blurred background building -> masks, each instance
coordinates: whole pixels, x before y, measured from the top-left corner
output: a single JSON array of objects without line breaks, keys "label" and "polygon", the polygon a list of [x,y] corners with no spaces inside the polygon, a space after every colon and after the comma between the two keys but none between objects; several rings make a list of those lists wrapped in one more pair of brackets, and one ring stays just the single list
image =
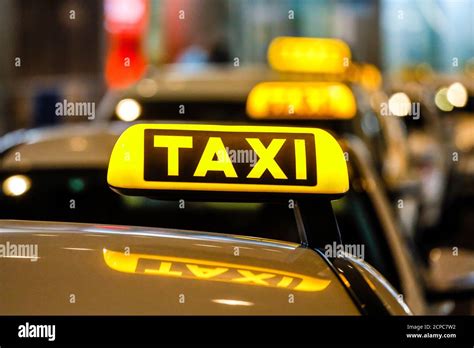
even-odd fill
[{"label": "blurred background building", "polygon": [[1,0],[0,5],[0,40],[2,47],[0,54],[0,134],[13,129],[58,122],[58,118],[47,118],[52,104],[62,99],[98,102],[107,87],[104,77],[107,61],[112,59],[111,38],[106,32],[104,23],[107,11],[125,20],[132,15],[143,15],[141,36],[135,45],[129,45],[127,49],[142,51],[144,61],[157,65],[176,62],[193,64],[226,63],[240,66],[265,62],[267,46],[274,37],[283,35],[340,37],[350,44],[356,60],[376,64],[386,73],[397,73],[405,67],[423,63],[440,72],[457,73],[474,54],[474,0],[338,0],[154,0],[150,1],[132,0],[67,0],[63,1]]}]

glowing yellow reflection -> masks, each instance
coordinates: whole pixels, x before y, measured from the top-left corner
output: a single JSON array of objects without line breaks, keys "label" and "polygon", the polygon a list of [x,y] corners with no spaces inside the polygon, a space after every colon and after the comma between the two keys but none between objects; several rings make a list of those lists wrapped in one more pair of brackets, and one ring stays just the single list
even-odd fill
[{"label": "glowing yellow reflection", "polygon": [[272,119],[276,118],[289,119],[350,119],[354,117],[356,113],[356,100],[350,88],[344,84],[335,82],[265,82],[259,84],[253,88],[248,97],[247,102],[247,112],[251,117],[261,119],[265,118]]},{"label": "glowing yellow reflection", "polygon": [[22,195],[30,189],[31,185],[31,180],[27,176],[21,175],[13,175],[6,179],[3,183],[2,188],[5,195],[10,196],[18,196]]},{"label": "glowing yellow reflection", "polygon": [[405,93],[401,92],[392,95],[389,99],[388,105],[390,113],[393,115],[403,117],[403,116],[407,116],[411,111],[411,102],[409,98]]},{"label": "glowing yellow reflection", "polygon": [[297,37],[278,37],[271,42],[268,51],[268,60],[270,65],[274,70],[290,72],[323,73],[339,74],[344,72],[350,64],[351,54],[349,46],[344,42],[338,39]]},{"label": "glowing yellow reflection", "polygon": [[117,105],[115,110],[118,117],[120,119],[124,121],[129,122],[136,120],[141,114],[141,107],[139,103],[135,100],[130,98],[126,98],[126,99],[121,100]]},{"label": "glowing yellow reflection", "polygon": [[448,87],[446,96],[449,103],[456,107],[463,107],[466,105],[468,98],[468,94],[466,89],[461,83],[457,82],[452,84]]},{"label": "glowing yellow reflection", "polygon": [[453,106],[449,101],[447,97],[447,94],[448,88],[444,87],[444,88],[439,89],[435,96],[435,103],[438,108],[443,111],[448,112],[453,110]]},{"label": "glowing yellow reflection", "polygon": [[103,249],[103,256],[107,266],[114,270],[126,273],[134,273],[158,276],[222,282],[246,285],[259,286],[309,292],[322,291],[330,284],[330,280],[317,278],[305,275],[289,272],[267,268],[213,261],[167,256],[143,254],[129,254]]}]

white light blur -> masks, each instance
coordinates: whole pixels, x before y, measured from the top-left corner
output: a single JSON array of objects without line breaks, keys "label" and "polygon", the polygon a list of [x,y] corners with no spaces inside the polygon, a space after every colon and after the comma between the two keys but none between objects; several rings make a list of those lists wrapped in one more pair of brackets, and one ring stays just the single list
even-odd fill
[{"label": "white light blur", "polygon": [[21,175],[13,175],[6,179],[3,183],[2,188],[5,195],[10,196],[21,196],[30,189],[31,185],[31,180],[27,176]]},{"label": "white light blur", "polygon": [[130,98],[126,98],[126,99],[121,100],[117,105],[115,110],[118,117],[120,119],[123,121],[130,122],[136,120],[141,114],[141,107],[139,103],[135,100]]},{"label": "white light blur", "polygon": [[105,14],[109,20],[122,24],[132,25],[136,23],[143,17],[145,10],[145,5],[143,1],[131,0],[106,0],[104,5],[105,9]]},{"label": "white light blur", "polygon": [[453,106],[449,101],[447,97],[447,94],[448,88],[445,87],[438,90],[435,96],[435,103],[438,108],[443,111],[448,112],[452,110],[453,110]]},{"label": "white light blur", "polygon": [[447,99],[453,106],[458,107],[463,107],[466,105],[468,98],[468,94],[466,89],[461,83],[457,82],[450,85],[447,90]]},{"label": "white light blur", "polygon": [[411,102],[409,98],[406,94],[402,92],[399,92],[394,94],[390,97],[388,102],[389,110],[392,115],[399,116],[401,117],[409,115],[411,111]]}]

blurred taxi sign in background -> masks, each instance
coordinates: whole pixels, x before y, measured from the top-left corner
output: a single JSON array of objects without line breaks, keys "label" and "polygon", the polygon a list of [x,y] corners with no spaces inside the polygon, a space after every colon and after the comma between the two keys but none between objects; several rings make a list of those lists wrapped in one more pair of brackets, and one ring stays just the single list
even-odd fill
[{"label": "blurred taxi sign in background", "polygon": [[[345,193],[349,186],[347,168],[343,152],[336,140],[328,133],[320,129],[285,127],[206,125],[187,124],[138,124],[126,129],[115,145],[109,163],[107,180],[109,185],[116,190],[123,193],[142,193],[148,190],[160,191],[164,194],[171,190],[173,194],[181,191],[243,193],[265,193],[285,195],[296,194],[318,194],[337,195]],[[232,151],[248,153],[248,157],[255,157],[256,161],[236,161],[231,158]]]},{"label": "blurred taxi sign in background", "polygon": [[357,110],[355,97],[349,87],[341,83],[335,82],[265,82],[257,85],[250,93],[247,100],[247,114],[253,118],[262,119],[349,119],[354,117]]},{"label": "blurred taxi sign in background", "polygon": [[349,46],[341,40],[336,39],[320,38],[296,37],[278,37],[271,42],[268,51],[268,60],[271,67],[275,70],[283,72],[308,73],[322,73],[339,74],[344,73],[350,64],[351,58],[351,52]]}]

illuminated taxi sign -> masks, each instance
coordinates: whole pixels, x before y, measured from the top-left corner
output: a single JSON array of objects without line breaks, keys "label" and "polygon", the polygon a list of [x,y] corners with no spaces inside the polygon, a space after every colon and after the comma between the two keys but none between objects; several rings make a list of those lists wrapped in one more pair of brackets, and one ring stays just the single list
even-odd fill
[{"label": "illuminated taxi sign", "polygon": [[104,249],[103,254],[104,260],[108,267],[119,272],[141,274],[156,276],[212,281],[286,289],[309,292],[322,291],[330,284],[330,280],[313,277],[306,275],[266,268],[205,260],[166,256],[142,254],[127,254],[106,249]]},{"label": "illuminated taxi sign", "polygon": [[[348,177],[346,164],[342,150],[335,139],[328,133],[320,129],[283,127],[203,125],[189,124],[136,124],[127,129],[120,137],[113,149],[108,168],[108,184],[119,192],[128,193],[148,194],[142,191],[163,191],[167,194],[175,194],[182,191],[242,193],[273,193],[291,196],[295,194],[342,194],[348,190]],[[236,161],[232,153],[248,153],[253,160]]]},{"label": "illuminated taxi sign", "polygon": [[309,73],[321,73],[340,74],[344,72],[350,64],[351,56],[351,52],[349,46],[339,39],[317,38],[291,37],[278,37],[271,42],[268,51],[268,60],[270,65],[274,70],[286,72]]},{"label": "illuminated taxi sign", "polygon": [[351,90],[347,85],[336,82],[263,82],[254,87],[250,93],[247,100],[247,112],[250,117],[258,119],[350,119],[354,117],[357,109],[355,98]]}]

